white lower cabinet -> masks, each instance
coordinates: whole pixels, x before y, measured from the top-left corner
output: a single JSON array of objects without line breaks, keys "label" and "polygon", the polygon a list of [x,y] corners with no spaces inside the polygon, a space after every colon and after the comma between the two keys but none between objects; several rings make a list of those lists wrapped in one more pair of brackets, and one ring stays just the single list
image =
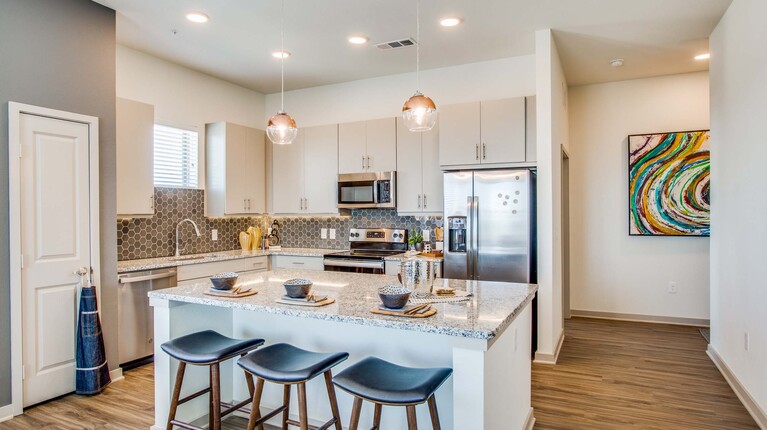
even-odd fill
[{"label": "white lower cabinet", "polygon": [[397,120],[397,213],[405,215],[423,215],[428,214],[441,215],[443,208],[443,176],[439,163],[439,130],[437,126],[429,132],[418,133],[409,131],[402,121]]},{"label": "white lower cabinet", "polygon": [[269,270],[269,261],[267,256],[256,257],[228,260],[206,263],[185,265],[177,267],[177,279],[179,282],[193,279],[206,278],[222,272],[236,272],[240,274],[250,272],[261,272]]},{"label": "white lower cabinet", "polygon": [[309,257],[311,256],[298,256],[276,255],[272,255],[271,258],[272,259],[271,264],[272,269],[291,269],[324,270],[323,256]]}]

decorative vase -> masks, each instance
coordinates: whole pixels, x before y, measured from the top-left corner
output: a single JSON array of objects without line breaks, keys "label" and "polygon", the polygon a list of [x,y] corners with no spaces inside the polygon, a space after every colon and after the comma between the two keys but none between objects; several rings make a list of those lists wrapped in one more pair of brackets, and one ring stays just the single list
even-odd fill
[{"label": "decorative vase", "polygon": [[421,242],[415,244],[415,250],[422,252],[423,250],[423,243]]},{"label": "decorative vase", "polygon": [[248,251],[250,250],[251,242],[251,237],[249,233],[245,232],[240,232],[239,236],[239,240],[241,247],[242,251]]}]

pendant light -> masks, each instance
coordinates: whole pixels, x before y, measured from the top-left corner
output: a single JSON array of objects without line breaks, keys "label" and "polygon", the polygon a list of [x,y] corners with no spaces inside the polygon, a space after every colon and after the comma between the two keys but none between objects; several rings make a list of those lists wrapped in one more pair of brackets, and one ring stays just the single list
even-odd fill
[{"label": "pendant light", "polygon": [[[298,130],[295,120],[284,111],[284,60],[287,55],[281,55],[280,59],[281,65],[281,106],[279,112],[269,119],[267,127],[267,135],[270,141],[275,144],[284,145],[291,144],[297,136]],[[281,5],[281,53],[285,53],[284,46],[284,0],[282,0]]]},{"label": "pendant light", "polygon": [[[431,130],[434,126],[437,120],[437,111],[436,106],[432,99],[424,95],[417,89],[414,95],[407,100],[402,109],[402,117],[408,129],[413,132],[423,132]],[[416,5],[417,30],[416,39],[416,47],[417,55],[416,68],[417,88],[420,88],[420,0],[417,0]]]}]

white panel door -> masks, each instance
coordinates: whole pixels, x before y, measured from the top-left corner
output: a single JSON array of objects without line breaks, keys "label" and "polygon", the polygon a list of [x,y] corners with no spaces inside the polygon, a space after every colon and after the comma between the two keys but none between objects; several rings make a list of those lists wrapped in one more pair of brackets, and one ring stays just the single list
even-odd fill
[{"label": "white panel door", "polygon": [[130,100],[118,98],[116,106],[116,141],[117,145],[116,168],[116,185],[117,215],[154,215],[154,181],[153,174],[154,152],[154,106]]},{"label": "white panel door", "polygon": [[339,173],[358,173],[367,171],[366,129],[366,123],[363,121],[357,122],[338,124],[338,145]]},{"label": "white panel door", "polygon": [[410,213],[422,211],[422,145],[421,143],[422,133],[408,131],[402,120],[397,120],[397,209],[398,213]]},{"label": "white panel door", "polygon": [[442,106],[439,111],[440,161],[441,166],[480,164],[479,148],[480,144],[480,102],[469,102]]},{"label": "white panel door", "polygon": [[23,267],[21,277],[22,287],[23,319],[24,407],[73,391],[75,386],[75,358],[77,303],[79,277],[73,273],[80,268],[91,266],[90,236],[89,163],[89,125],[22,113],[20,130],[21,146],[21,243]]},{"label": "white panel door", "polygon": [[304,194],[304,212],[319,214],[325,214],[338,213],[337,204],[338,144],[338,125],[330,125],[304,128]]},{"label": "white panel door", "polygon": [[513,98],[481,102],[481,138],[483,147],[481,152],[482,156],[481,163],[508,163],[525,161],[525,142],[526,138],[525,111],[525,97]]},{"label": "white panel door", "polygon": [[376,172],[393,171],[397,170],[397,148],[396,141],[397,137],[396,122],[396,118],[388,118],[366,121],[366,135],[367,161],[366,165],[369,172]]},{"label": "white panel door", "polygon": [[302,212],[304,191],[303,187],[304,181],[304,162],[303,151],[304,129],[299,128],[298,136],[292,144],[286,145],[272,145],[272,212],[276,214],[294,214]]},{"label": "white panel door", "polygon": [[422,143],[422,175],[423,211],[431,213],[441,213],[443,210],[443,174],[438,161],[439,157],[439,128],[435,127],[430,131],[421,133]]}]

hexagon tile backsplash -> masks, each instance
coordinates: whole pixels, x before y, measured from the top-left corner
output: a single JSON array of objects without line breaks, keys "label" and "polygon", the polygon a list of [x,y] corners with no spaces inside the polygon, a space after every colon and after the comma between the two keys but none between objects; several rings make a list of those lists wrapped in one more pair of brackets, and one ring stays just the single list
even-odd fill
[{"label": "hexagon tile backsplash", "polygon": [[[238,234],[251,226],[260,226],[265,230],[276,219],[280,224],[282,246],[292,248],[348,249],[349,243],[347,239],[350,228],[371,228],[382,227],[432,230],[443,225],[442,217],[429,217],[397,216],[396,211],[376,209],[354,210],[350,216],[334,216],[312,217],[274,216],[223,218],[204,218],[204,191],[192,189],[155,188],[155,216],[150,218],[121,219],[117,221],[118,260],[127,260],[171,256],[175,251],[175,228],[180,219],[189,218],[199,225],[201,237],[196,237],[193,227],[187,223],[182,224],[179,231],[181,254],[191,254],[239,249]],[[321,228],[336,229],[336,239],[320,239]],[[218,241],[211,240],[212,229],[218,229]],[[432,233],[431,242],[435,239]]]}]

